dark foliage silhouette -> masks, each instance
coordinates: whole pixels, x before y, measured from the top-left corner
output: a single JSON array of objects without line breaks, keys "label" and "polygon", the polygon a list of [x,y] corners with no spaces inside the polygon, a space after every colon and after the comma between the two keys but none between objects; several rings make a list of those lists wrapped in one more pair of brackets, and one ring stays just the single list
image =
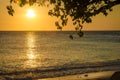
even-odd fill
[{"label": "dark foliage silhouette", "polygon": [[27,4],[29,4],[31,6],[35,5],[33,4],[38,4],[40,6],[46,6],[48,7],[52,5],[52,9],[50,9],[48,13],[50,16],[54,16],[58,18],[58,19],[55,23],[55,25],[58,27],[56,28],[62,30],[62,29],[65,25],[66,27],[69,17],[72,19],[73,25],[75,25],[75,30],[78,31],[78,34],[81,38],[83,35],[83,33],[81,31],[83,26],[82,25],[82,24],[87,23],[91,23],[92,21],[92,17],[97,15],[101,13],[103,13],[103,15],[107,16],[110,11],[112,11],[112,7],[117,5],[120,4],[120,0],[10,0],[10,5],[7,6],[8,12],[9,14],[13,16],[14,12],[14,10],[12,6],[13,3],[15,3],[19,5],[21,7],[22,7]]}]

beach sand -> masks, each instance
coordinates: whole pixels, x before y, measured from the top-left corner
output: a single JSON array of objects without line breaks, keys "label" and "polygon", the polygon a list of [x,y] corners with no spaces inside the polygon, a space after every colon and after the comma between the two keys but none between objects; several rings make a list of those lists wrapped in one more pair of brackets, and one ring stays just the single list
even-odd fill
[{"label": "beach sand", "polygon": [[106,71],[102,72],[90,73],[83,74],[75,75],[66,76],[53,78],[39,79],[37,80],[120,80],[120,71]]}]

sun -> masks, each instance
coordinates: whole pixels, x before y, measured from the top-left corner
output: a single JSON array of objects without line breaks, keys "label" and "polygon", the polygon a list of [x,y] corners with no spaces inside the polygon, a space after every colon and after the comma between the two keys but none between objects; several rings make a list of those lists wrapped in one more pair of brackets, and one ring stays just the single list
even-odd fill
[{"label": "sun", "polygon": [[26,16],[29,18],[34,18],[35,16],[35,11],[33,9],[29,9],[27,12]]}]

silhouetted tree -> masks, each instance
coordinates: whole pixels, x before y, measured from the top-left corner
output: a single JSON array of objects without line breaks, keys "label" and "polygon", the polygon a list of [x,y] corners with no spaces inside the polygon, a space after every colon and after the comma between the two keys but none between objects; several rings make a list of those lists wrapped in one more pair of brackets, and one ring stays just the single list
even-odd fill
[{"label": "silhouetted tree", "polygon": [[54,16],[58,18],[58,21],[55,22],[55,24],[57,27],[57,29],[61,29],[65,26],[67,25],[68,19],[70,16],[73,22],[73,25],[75,25],[75,30],[78,31],[78,34],[80,37],[84,34],[81,32],[82,26],[83,28],[82,24],[85,23],[91,23],[92,21],[92,17],[97,15],[101,13],[103,13],[103,15],[107,16],[108,14],[108,12],[112,11],[112,7],[116,5],[120,4],[120,0],[10,0],[10,4],[8,7],[7,5],[8,13],[13,16],[14,10],[12,7],[12,3],[16,3],[21,7],[22,7],[27,4],[29,4],[31,6],[35,5],[33,4],[38,4],[40,6],[48,6],[48,8],[51,4],[53,8],[51,10],[50,9],[48,13],[50,16]]}]

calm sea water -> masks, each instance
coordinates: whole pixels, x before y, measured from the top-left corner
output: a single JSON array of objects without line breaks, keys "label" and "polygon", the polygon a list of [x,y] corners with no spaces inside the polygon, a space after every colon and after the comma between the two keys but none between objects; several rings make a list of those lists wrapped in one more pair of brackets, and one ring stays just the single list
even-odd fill
[{"label": "calm sea water", "polygon": [[[39,78],[52,77],[68,75],[80,73],[94,72],[99,71],[116,70],[120,70],[120,31],[95,31],[83,32],[85,33],[84,37],[80,38],[76,35],[76,32],[51,32],[47,31],[39,32],[6,32],[2,31],[4,32],[0,32],[0,77],[5,79],[10,78],[18,78],[22,77]],[[70,39],[68,35],[73,34],[74,38],[73,40]]]}]

